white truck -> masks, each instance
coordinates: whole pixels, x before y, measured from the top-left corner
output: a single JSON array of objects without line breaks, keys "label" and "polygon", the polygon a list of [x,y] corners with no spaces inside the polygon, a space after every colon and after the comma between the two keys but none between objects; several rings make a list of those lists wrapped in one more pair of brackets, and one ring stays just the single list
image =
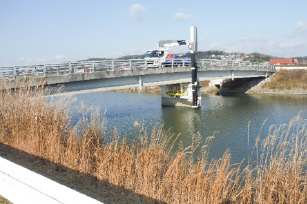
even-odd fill
[{"label": "white truck", "polygon": [[158,47],[160,47],[156,50],[150,50],[146,52],[144,57],[147,63],[147,67],[158,67],[179,66],[183,66],[187,65],[188,61],[187,59],[175,59],[173,54],[169,54],[168,52],[169,48],[177,46],[186,45],[190,46],[190,42],[185,40],[162,40],[164,41],[159,41]]}]

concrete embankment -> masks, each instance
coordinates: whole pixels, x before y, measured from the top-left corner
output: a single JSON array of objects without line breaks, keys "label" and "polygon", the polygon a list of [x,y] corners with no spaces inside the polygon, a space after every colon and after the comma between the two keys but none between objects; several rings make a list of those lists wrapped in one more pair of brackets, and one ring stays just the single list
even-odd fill
[{"label": "concrete embankment", "polygon": [[102,202],[100,202],[60,184],[53,181],[16,164],[5,159],[0,157],[0,194],[10,201],[16,204],[21,203],[29,203],[33,204],[37,203],[41,204],[42,203],[89,203],[97,204]]}]

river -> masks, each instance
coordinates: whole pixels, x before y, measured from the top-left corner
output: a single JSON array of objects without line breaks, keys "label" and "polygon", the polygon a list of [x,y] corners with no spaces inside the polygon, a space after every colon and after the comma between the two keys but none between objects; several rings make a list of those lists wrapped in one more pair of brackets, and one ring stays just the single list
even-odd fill
[{"label": "river", "polygon": [[307,96],[258,95],[249,95],[243,94],[228,96],[212,96],[202,97],[202,108],[196,109],[181,107],[162,107],[160,95],[143,94],[133,93],[105,92],[90,92],[88,93],[77,94],[72,97],[77,99],[73,104],[78,110],[81,103],[88,107],[92,106],[99,108],[101,112],[105,114],[107,121],[107,131],[108,135],[112,135],[115,127],[120,137],[125,136],[130,142],[136,134],[135,121],[145,126],[149,133],[154,126],[164,124],[164,130],[172,129],[175,134],[181,134],[179,140],[183,141],[184,145],[190,145],[193,134],[199,132],[202,136],[202,143],[215,132],[215,138],[212,143],[209,158],[220,158],[227,149],[232,153],[232,162],[238,162],[247,157],[249,149],[248,146],[248,124],[250,120],[250,149],[252,148],[255,140],[258,135],[262,138],[267,137],[271,125],[279,125],[287,123],[301,111],[301,117],[307,119]]}]

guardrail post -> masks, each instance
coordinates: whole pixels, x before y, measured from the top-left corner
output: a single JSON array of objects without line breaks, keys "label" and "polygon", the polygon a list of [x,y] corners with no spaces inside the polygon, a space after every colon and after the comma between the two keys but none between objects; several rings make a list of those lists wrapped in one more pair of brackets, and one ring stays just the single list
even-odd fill
[{"label": "guardrail post", "polygon": [[114,68],[114,60],[112,60],[112,66],[111,64],[113,70]]},{"label": "guardrail post", "polygon": [[14,66],[13,69],[13,76],[16,77],[17,75],[16,66]]},{"label": "guardrail post", "polygon": [[69,73],[73,73],[71,62],[69,62]]},{"label": "guardrail post", "polygon": [[130,58],[129,63],[129,69],[132,69],[132,60]]},{"label": "guardrail post", "polygon": [[34,76],[38,76],[37,67],[35,66],[33,70],[32,71],[32,72]]},{"label": "guardrail post", "polygon": [[175,66],[174,65],[174,58],[172,58],[172,66],[171,67]]},{"label": "guardrail post", "polygon": [[92,72],[95,72],[95,64],[96,63],[92,62]]},{"label": "guardrail post", "polygon": [[43,68],[43,75],[46,76],[47,74],[46,65],[44,63]]}]

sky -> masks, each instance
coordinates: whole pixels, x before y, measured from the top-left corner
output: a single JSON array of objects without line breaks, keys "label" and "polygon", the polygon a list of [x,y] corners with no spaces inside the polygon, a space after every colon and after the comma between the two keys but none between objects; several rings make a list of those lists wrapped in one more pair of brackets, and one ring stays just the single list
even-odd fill
[{"label": "sky", "polygon": [[[242,52],[246,53],[257,52],[279,57],[286,57],[307,56],[307,0],[301,0],[184,0],[114,0],[110,1],[104,0],[0,0],[0,67],[7,66],[54,63],[73,61],[97,57],[115,58],[126,55],[139,54],[144,54],[147,50],[156,49],[160,40],[190,40],[190,26],[197,26],[198,38],[198,51],[219,50],[230,52]],[[188,48],[181,47],[179,51],[188,52]]]}]

